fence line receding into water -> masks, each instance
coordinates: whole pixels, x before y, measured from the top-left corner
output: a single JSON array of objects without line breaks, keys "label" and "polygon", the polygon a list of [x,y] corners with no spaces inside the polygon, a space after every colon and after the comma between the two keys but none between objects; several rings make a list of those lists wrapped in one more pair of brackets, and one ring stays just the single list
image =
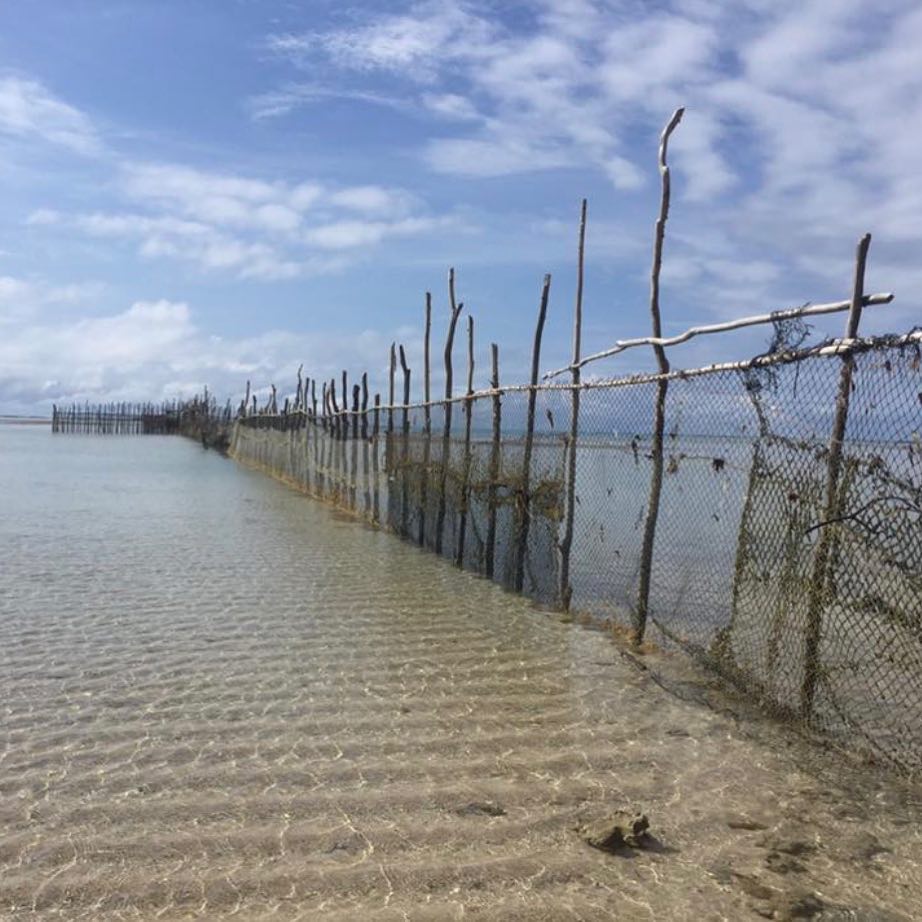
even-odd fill
[{"label": "fence line receding into water", "polygon": [[[891,294],[866,294],[863,284],[871,237],[859,241],[849,295],[841,301],[763,313],[663,338],[659,286],[671,192],[666,144],[683,116],[679,110],[662,133],[659,156],[662,190],[651,273],[651,336],[619,341],[610,348],[584,356],[581,337],[586,205],[580,213],[571,365],[540,377],[540,354],[551,289],[550,275],[541,286],[528,383],[502,386],[498,345],[492,344],[489,388],[474,388],[474,324],[469,317],[463,393],[454,393],[454,340],[464,305],[456,299],[456,273],[449,271],[444,398],[431,399],[432,297],[425,296],[423,374],[416,377],[399,342],[391,346],[387,397],[369,394],[367,373],[319,381],[299,369],[294,394],[281,402],[275,385],[261,407],[248,382],[229,436],[231,454],[474,571],[580,617],[609,620],[639,643],[652,639],[691,651],[765,705],[910,771],[922,767],[922,340],[919,332],[865,338],[858,333],[863,310],[888,305]],[[770,327],[773,339],[765,353],[740,361],[692,369],[672,369],[666,350],[696,336],[718,335],[759,323]],[[585,380],[584,367],[638,346],[654,350],[656,373]],[[847,316],[843,338],[809,345],[808,318],[839,312]],[[203,412],[228,421],[232,413],[210,401]],[[423,399],[411,399],[415,380]]]}]

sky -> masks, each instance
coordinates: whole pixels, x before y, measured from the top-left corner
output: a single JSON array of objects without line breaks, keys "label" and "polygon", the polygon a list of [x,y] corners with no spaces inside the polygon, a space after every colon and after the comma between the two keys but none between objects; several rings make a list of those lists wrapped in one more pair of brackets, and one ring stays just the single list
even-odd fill
[{"label": "sky", "polygon": [[[374,389],[384,385],[390,342],[403,342],[419,383],[425,291],[433,292],[433,356],[440,356],[448,317],[447,270],[456,268],[458,298],[475,319],[477,386],[487,384],[489,342],[499,342],[503,381],[524,381],[543,276],[553,275],[541,369],[566,365],[570,349],[580,200],[588,197],[584,353],[648,332],[650,255],[660,192],[656,155],[659,132],[677,106],[687,109],[670,145],[673,196],[664,257],[662,305],[664,331],[787,307],[848,298],[856,241],[866,230],[874,234],[866,290],[896,292],[894,305],[866,311],[864,332],[903,331],[922,320],[922,8],[916,1],[798,0],[627,2],[592,0],[355,3],[248,0],[37,0],[0,4],[0,413],[49,413],[52,402],[168,399],[201,389],[239,400],[249,378],[258,394],[272,382],[290,391],[299,364],[317,379],[368,370]],[[695,340],[671,352],[673,365],[689,367],[763,352],[769,332],[764,329]],[[616,375],[650,367],[648,350],[634,350],[592,367],[593,374]],[[840,330],[844,316],[817,324],[816,336]]]}]

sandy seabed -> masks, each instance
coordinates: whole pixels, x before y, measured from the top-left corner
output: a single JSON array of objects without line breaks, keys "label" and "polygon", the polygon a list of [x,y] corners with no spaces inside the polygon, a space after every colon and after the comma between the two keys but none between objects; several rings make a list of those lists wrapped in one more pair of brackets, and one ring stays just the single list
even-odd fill
[{"label": "sandy seabed", "polygon": [[[232,508],[196,509],[202,532],[162,550],[175,521],[164,507],[131,542],[59,551],[54,569],[22,571],[0,601],[0,919],[31,919],[514,920],[732,920],[765,918],[884,921],[922,918],[922,792],[825,752],[771,722],[747,718],[701,674],[657,654],[652,661],[668,688],[621,653],[609,636],[573,625],[394,539],[336,517],[327,508],[239,469]],[[578,829],[589,821],[635,805],[647,812],[653,836],[644,847],[611,854],[588,846]],[[188,511],[189,500],[178,497],[176,517]]]}]

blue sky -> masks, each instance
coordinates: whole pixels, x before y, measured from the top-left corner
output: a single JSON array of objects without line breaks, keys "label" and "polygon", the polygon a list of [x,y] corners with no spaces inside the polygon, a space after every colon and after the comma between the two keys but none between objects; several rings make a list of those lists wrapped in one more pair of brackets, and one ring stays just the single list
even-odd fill
[{"label": "blue sky", "polygon": [[[486,381],[488,342],[499,341],[505,379],[522,379],[544,271],[554,275],[543,368],[564,364],[569,350],[578,201],[589,197],[585,350],[648,331],[647,278],[659,189],[655,158],[658,132],[676,105],[688,107],[672,143],[673,211],[667,238],[663,301],[665,329],[848,296],[855,242],[866,229],[874,234],[868,288],[897,292],[895,305],[868,314],[865,330],[904,329],[921,320],[922,171],[918,150],[922,140],[922,10],[916,2],[795,2],[680,0],[656,3],[550,0],[528,3],[302,3],[267,0],[39,0],[0,8],[0,412],[45,412],[53,401],[171,397],[207,385],[221,395],[239,395],[248,377],[258,386],[292,381],[299,362],[316,377],[367,369],[381,383],[391,340],[406,342],[410,364],[419,369],[424,291],[434,292],[436,355],[447,319],[446,270],[456,266],[459,297],[477,319],[478,385]],[[676,365],[745,355],[762,348],[763,331],[690,344],[672,353]],[[634,351],[597,368],[604,375],[645,367],[651,359]]]}]

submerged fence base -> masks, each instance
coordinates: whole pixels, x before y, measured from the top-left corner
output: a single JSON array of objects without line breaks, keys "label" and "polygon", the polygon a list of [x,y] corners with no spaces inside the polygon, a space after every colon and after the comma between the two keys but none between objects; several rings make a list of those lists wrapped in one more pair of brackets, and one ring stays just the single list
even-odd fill
[{"label": "submerged fence base", "polygon": [[[648,623],[655,639],[693,653],[773,712],[806,722],[846,746],[914,773],[922,765],[922,339],[917,333],[689,372],[672,372],[666,402],[663,486],[650,575]],[[660,378],[655,375],[581,385],[579,436],[571,436],[572,387],[543,386],[486,391],[465,403],[462,435],[445,438],[441,405],[379,407],[319,416],[303,410],[241,417],[233,427],[231,455],[471,570],[535,598],[631,630],[642,570],[653,439],[650,422]],[[829,419],[838,392],[843,353],[851,364],[851,417],[833,504],[827,495]],[[568,501],[573,503],[568,586],[560,582]],[[534,403],[535,428],[529,440],[523,436]],[[828,550],[818,572],[817,551],[822,539]]]},{"label": "submerged fence base", "polygon": [[[282,425],[270,416],[237,421],[231,438],[230,455],[312,496],[331,503],[480,574],[489,576],[510,589],[516,582],[518,536],[522,527],[521,461],[522,445],[516,440],[504,444],[497,459],[490,439],[450,439],[446,447],[441,437],[430,440],[419,432],[371,435],[366,438],[339,437],[302,417],[295,426]],[[530,524],[525,555],[525,594],[550,604],[556,599],[558,558],[555,533],[561,516],[563,452],[561,443],[547,440],[544,466],[531,465],[540,474],[530,490]],[[462,521],[466,538],[461,546]],[[493,469],[498,474],[495,480],[488,476]]]}]

